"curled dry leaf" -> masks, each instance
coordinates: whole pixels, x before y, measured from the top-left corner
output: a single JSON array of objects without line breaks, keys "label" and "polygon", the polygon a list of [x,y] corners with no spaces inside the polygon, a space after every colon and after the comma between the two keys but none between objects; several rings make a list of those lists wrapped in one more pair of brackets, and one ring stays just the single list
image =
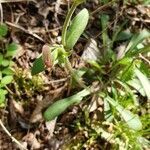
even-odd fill
[{"label": "curled dry leaf", "polygon": [[30,146],[33,148],[31,149],[38,149],[42,146],[41,145],[33,133],[29,133],[22,139],[25,140],[29,145]]},{"label": "curled dry leaf", "polygon": [[89,40],[86,45],[84,49],[83,53],[81,57],[86,61],[90,60],[94,60],[94,61],[98,59],[101,55],[100,51],[97,45],[97,42],[93,39],[92,38],[90,39]]},{"label": "curled dry leaf", "polygon": [[12,100],[12,103],[15,109],[15,111],[21,114],[25,113],[24,112],[24,108],[22,107],[21,103],[17,102],[14,100]]},{"label": "curled dry leaf", "polygon": [[49,137],[50,139],[53,135],[53,134],[55,127],[57,118],[55,118],[55,119],[51,121],[47,121],[45,124],[49,132]]}]

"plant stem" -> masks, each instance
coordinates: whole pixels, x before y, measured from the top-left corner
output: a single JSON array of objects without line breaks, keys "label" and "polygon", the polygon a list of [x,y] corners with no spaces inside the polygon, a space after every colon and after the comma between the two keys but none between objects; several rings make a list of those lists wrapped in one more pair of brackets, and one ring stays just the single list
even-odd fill
[{"label": "plant stem", "polygon": [[73,3],[66,17],[62,31],[62,44],[65,48],[66,44],[66,39],[67,29],[69,25],[71,18],[77,6],[75,3]]}]

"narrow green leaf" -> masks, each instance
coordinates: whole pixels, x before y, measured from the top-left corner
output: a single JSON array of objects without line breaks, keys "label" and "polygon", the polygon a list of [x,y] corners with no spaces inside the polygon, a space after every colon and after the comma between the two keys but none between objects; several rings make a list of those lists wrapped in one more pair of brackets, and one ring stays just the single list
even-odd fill
[{"label": "narrow green leaf", "polygon": [[102,38],[104,47],[105,47],[109,44],[110,40],[108,36],[108,33],[106,32],[108,32],[106,27],[108,26],[109,20],[109,16],[105,14],[102,14],[100,17],[101,21],[102,31]]},{"label": "narrow green leaf", "polygon": [[110,97],[108,96],[104,99],[106,100],[112,105],[113,105],[120,114],[121,116],[125,121],[129,127],[130,128],[134,130],[141,130],[142,128],[142,124],[138,116],[137,116],[133,114],[128,110],[127,110],[124,108],[117,102],[113,99]]},{"label": "narrow green leaf", "polygon": [[145,53],[150,52],[150,44],[148,45],[147,45],[142,48],[138,49],[134,51],[130,51],[132,52],[126,54],[126,56],[131,57],[133,57],[134,55],[134,57],[140,54],[141,53]]},{"label": "narrow green leaf", "polygon": [[2,64],[3,58],[3,56],[0,52],[0,66]]},{"label": "narrow green leaf", "polygon": [[130,53],[131,50],[131,53],[133,49],[137,47],[136,46],[140,43],[146,38],[150,37],[150,32],[149,32],[146,30],[142,30],[139,34],[135,34],[132,38],[128,45],[126,49],[126,52]]},{"label": "narrow green leaf", "polygon": [[39,58],[37,58],[33,64],[33,66],[31,70],[31,74],[34,75],[35,75],[45,70],[45,66],[41,55]]},{"label": "narrow green leaf", "polygon": [[2,78],[2,72],[0,72],[0,81]]},{"label": "narrow green leaf", "polygon": [[150,98],[150,82],[148,78],[138,69],[137,70],[136,68],[135,73],[141,83],[142,86],[149,100]]},{"label": "narrow green leaf", "polygon": [[73,2],[77,5],[78,5],[86,1],[87,0],[74,0]]},{"label": "narrow green leaf", "polygon": [[140,81],[137,79],[133,79],[131,80],[130,80],[126,83],[129,85],[139,92],[142,96],[146,96],[145,92],[142,86]]},{"label": "narrow green leaf", "polygon": [[85,89],[80,92],[70,97],[62,99],[63,100],[59,100],[57,101],[49,107],[47,109],[44,113],[44,116],[45,120],[49,121],[54,119],[54,118],[58,116],[62,113],[70,106],[76,103],[79,103],[83,98],[84,97],[90,94],[90,92]]},{"label": "narrow green leaf", "polygon": [[79,12],[74,18],[72,21],[72,22],[67,32],[66,41],[66,48],[68,49],[72,49],[78,40],[81,35],[85,29],[85,26],[86,28],[88,22],[89,16],[88,10],[84,8],[84,9]]}]

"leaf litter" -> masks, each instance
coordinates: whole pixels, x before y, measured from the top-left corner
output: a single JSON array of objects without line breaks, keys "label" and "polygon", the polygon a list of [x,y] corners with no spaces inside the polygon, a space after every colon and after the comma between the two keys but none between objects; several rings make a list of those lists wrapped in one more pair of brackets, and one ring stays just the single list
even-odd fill
[{"label": "leaf litter", "polygon": [[[43,45],[46,44],[60,43],[60,35],[62,26],[69,3],[66,1],[53,1],[48,3],[38,0],[40,1],[33,1],[29,2],[25,1],[3,4],[4,19],[11,30],[9,40],[12,40],[20,44],[21,48],[21,52],[14,58],[16,65],[14,69],[16,73],[15,80],[10,89],[14,95],[10,94],[8,98],[12,102],[8,104],[8,108],[1,112],[6,111],[5,116],[7,117],[10,113],[10,119],[3,119],[6,125],[9,126],[11,134],[18,139],[28,149],[45,149],[57,150],[64,147],[64,145],[73,139],[78,139],[86,140],[89,135],[83,131],[78,132],[72,131],[71,123],[78,118],[82,112],[81,108],[89,105],[89,111],[91,116],[95,120],[103,119],[104,104],[95,96],[92,97],[90,104],[87,104],[83,102],[79,105],[69,108],[56,122],[56,118],[52,121],[44,122],[42,116],[43,111],[47,106],[51,104],[56,100],[66,97],[67,93],[74,92],[75,89],[69,89],[69,85],[68,74],[61,67],[57,67],[52,70],[47,70],[45,73],[34,79],[29,72],[29,70],[32,65],[34,59],[41,53]],[[94,13],[93,14],[88,27],[87,34],[92,35],[94,43],[85,41],[81,38],[75,50],[79,45],[82,50],[83,48],[83,53],[80,60],[80,55],[81,51],[75,54],[78,57],[71,60],[77,69],[87,64],[82,63],[82,59],[97,59],[96,55],[102,57],[99,48],[101,47],[101,43],[96,43],[95,39],[95,35],[99,35],[99,22],[95,20],[99,17]],[[127,16],[132,22],[131,26],[139,27],[139,21],[142,26],[149,26],[148,17],[149,17],[148,8],[144,8],[141,4],[137,6],[128,6],[125,12]],[[0,130],[0,145],[1,149],[15,149],[17,148],[5,134]],[[87,2],[87,7],[93,12],[96,10],[98,2],[95,0],[91,2]],[[108,11],[108,13],[114,13],[114,11],[109,5],[102,11]],[[101,144],[106,148],[108,148],[110,143],[101,139]],[[95,142],[94,149],[101,149],[100,143]],[[109,124],[108,132],[112,132],[113,125]],[[108,136],[110,135],[101,130],[104,136]],[[100,42],[99,37],[96,40]],[[19,86],[18,80],[21,82]],[[92,48],[96,51],[91,51]],[[140,17],[136,14],[140,14]],[[74,60],[76,59],[77,63]],[[127,10],[131,9],[131,11]],[[120,45],[124,45],[124,43]]]}]

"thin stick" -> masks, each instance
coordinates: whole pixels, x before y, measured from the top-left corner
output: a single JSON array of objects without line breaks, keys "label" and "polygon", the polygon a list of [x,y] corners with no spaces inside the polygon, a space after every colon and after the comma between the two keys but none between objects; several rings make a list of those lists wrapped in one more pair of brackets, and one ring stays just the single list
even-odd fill
[{"label": "thin stick", "polygon": [[19,29],[30,35],[31,35],[41,41],[44,42],[44,41],[41,37],[34,33],[30,30],[28,30],[17,24],[6,21],[7,26],[8,25]]},{"label": "thin stick", "polygon": [[0,0],[0,17],[1,17],[0,22],[2,25],[3,21],[3,10],[2,5]]},{"label": "thin stick", "polygon": [[0,0],[1,3],[9,3],[16,2],[29,1],[34,1],[35,3],[35,0]]},{"label": "thin stick", "polygon": [[14,138],[11,134],[6,128],[2,122],[0,118],[0,124],[2,128],[9,137],[11,138],[12,142],[14,142],[21,148],[19,149],[25,150],[29,150],[25,148],[18,140]]},{"label": "thin stick", "polygon": [[101,10],[104,9],[110,5],[117,0],[113,0],[104,5],[100,6],[98,6],[98,8],[92,12],[91,13],[90,15],[92,16],[97,13]]},{"label": "thin stick", "polygon": [[146,62],[150,65],[150,60],[149,60],[146,58],[141,54],[139,54],[139,58],[140,58]]}]

